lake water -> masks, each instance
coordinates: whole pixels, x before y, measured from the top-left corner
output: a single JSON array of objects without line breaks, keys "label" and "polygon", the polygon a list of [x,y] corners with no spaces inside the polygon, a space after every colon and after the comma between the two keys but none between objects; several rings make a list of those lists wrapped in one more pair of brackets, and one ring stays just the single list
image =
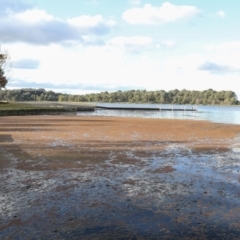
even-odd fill
[{"label": "lake water", "polygon": [[160,111],[134,110],[114,110],[98,109],[93,112],[78,112],[78,115],[91,116],[112,116],[129,117],[152,118],[182,119],[205,120],[222,123],[240,124],[240,106],[203,106],[181,105],[157,104],[127,104],[121,103],[123,104],[115,103],[99,103],[98,106],[113,107],[121,107],[144,108],[175,108],[188,109],[193,107],[197,109],[197,111],[164,111],[158,110]]}]

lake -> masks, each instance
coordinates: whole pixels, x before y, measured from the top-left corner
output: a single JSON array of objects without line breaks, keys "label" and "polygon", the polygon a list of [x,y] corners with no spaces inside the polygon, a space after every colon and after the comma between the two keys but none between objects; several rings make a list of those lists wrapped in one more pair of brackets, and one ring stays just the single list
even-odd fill
[{"label": "lake", "polygon": [[122,104],[116,103],[98,103],[97,106],[109,107],[113,107],[150,108],[172,108],[176,109],[180,108],[184,110],[184,107],[188,109],[192,107],[197,109],[197,111],[164,111],[158,110],[160,111],[134,110],[117,110],[97,109],[93,112],[78,112],[78,115],[91,116],[108,116],[129,117],[152,118],[184,119],[199,120],[207,120],[212,122],[225,123],[236,124],[240,124],[240,106],[203,106],[181,105],[159,104],[136,104],[120,103]]}]

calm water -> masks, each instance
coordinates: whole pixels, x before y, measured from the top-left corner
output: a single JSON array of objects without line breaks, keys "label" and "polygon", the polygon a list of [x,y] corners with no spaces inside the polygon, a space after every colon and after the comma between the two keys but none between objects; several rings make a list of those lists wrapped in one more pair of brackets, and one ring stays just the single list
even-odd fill
[{"label": "calm water", "polygon": [[138,108],[136,107],[152,108],[156,107],[159,108],[183,108],[181,109],[188,108],[197,108],[198,111],[189,112],[187,111],[154,111],[129,110],[105,110],[99,109],[94,112],[88,112],[86,113],[82,112],[78,112],[78,115],[99,116],[114,116],[129,117],[152,118],[157,118],[180,119],[205,120],[214,122],[225,123],[240,124],[240,106],[203,106],[181,105],[155,104],[129,104],[107,103],[102,103],[97,106],[120,107],[129,107]]}]

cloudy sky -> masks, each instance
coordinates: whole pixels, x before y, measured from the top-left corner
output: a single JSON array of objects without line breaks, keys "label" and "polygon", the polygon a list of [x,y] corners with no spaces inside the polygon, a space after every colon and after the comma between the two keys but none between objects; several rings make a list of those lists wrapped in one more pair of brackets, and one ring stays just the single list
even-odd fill
[{"label": "cloudy sky", "polygon": [[44,88],[67,93],[79,93],[137,89],[156,90],[170,90],[175,89],[202,90],[211,88],[215,90],[233,90],[240,96],[240,1],[230,0],[205,1],[201,0],[174,0],[168,1],[154,0],[36,0],[0,0],[0,44],[2,49],[6,49],[10,52],[12,69],[9,74],[10,80],[7,88]]}]

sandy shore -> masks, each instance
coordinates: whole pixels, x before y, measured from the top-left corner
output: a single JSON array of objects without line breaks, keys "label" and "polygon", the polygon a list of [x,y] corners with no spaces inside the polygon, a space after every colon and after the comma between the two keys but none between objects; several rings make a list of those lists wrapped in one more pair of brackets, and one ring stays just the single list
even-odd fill
[{"label": "sandy shore", "polygon": [[42,239],[179,239],[239,239],[240,233],[239,223],[240,203],[239,175],[240,165],[240,125],[232,125],[213,123],[202,121],[100,117],[60,116],[20,116],[0,118],[0,221],[0,237],[4,239],[33,239],[38,236]]}]

